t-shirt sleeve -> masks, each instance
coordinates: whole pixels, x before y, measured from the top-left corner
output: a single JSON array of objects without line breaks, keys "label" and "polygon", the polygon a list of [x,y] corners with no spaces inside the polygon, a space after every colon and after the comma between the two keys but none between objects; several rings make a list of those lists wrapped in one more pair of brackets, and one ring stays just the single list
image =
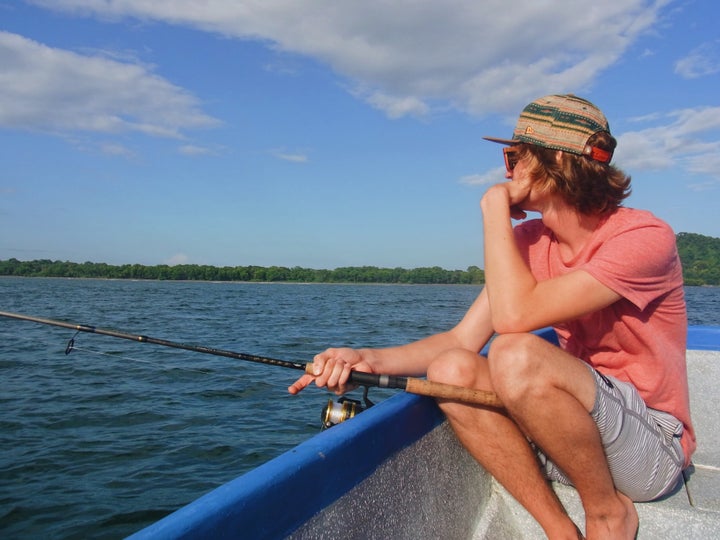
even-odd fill
[{"label": "t-shirt sleeve", "polygon": [[588,272],[602,283],[627,299],[642,311],[649,304],[659,297],[677,286],[677,277],[681,275],[681,271],[674,234],[671,228],[659,220],[649,220],[642,224],[616,231],[599,245],[595,254],[579,268]]}]

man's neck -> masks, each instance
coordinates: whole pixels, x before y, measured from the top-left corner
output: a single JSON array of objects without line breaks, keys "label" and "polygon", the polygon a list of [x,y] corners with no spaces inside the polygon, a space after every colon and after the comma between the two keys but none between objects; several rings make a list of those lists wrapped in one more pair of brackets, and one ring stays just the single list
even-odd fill
[{"label": "man's neck", "polygon": [[552,230],[558,242],[563,258],[568,259],[577,255],[584,247],[597,228],[602,218],[597,215],[588,215],[582,214],[564,204],[554,204],[542,211],[542,220],[546,227]]}]

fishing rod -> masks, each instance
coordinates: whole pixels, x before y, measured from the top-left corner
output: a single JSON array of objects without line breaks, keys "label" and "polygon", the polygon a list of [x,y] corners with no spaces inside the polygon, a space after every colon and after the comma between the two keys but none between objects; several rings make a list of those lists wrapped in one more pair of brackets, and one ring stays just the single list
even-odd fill
[{"label": "fishing rod", "polygon": [[[136,335],[121,331],[99,328],[95,326],[75,323],[8,312],[0,311],[0,316],[15,319],[71,329],[76,331],[96,334],[191,351],[298,370],[313,375],[313,363],[294,362],[204,346],[180,343],[144,335]],[[492,407],[501,408],[502,404],[496,394],[492,392],[429,381],[424,379],[368,373],[357,371],[351,371],[349,381],[359,386],[398,389],[414,394]],[[75,345],[72,337],[64,353],[69,354]]]}]

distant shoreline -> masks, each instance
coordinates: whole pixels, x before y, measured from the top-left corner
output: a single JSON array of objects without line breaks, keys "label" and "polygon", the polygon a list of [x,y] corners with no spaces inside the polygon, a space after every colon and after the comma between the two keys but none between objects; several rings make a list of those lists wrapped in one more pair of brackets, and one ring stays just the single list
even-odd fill
[{"label": "distant shoreline", "polygon": [[[4,275],[0,274],[0,278],[21,279],[42,279],[75,280],[112,281],[139,282],[176,283],[203,283],[226,284],[279,285],[334,285],[338,286],[353,285],[361,286],[365,285],[372,286],[475,286],[479,287],[485,284],[465,283],[394,283],[372,282],[312,282],[290,281],[247,281],[197,280],[187,279],[183,280],[175,279],[154,279],[132,278],[78,277],[52,276],[32,276]],[[718,288],[720,285],[710,284],[694,284],[684,283],[683,287],[714,288]]]},{"label": "distant shoreline", "polygon": [[436,266],[410,269],[396,268],[382,268],[369,266],[355,267],[342,267],[331,270],[320,270],[297,267],[292,268],[275,266],[267,267],[254,266],[220,267],[204,265],[162,265],[148,266],[136,264],[130,265],[110,265],[103,263],[79,263],[45,260],[25,261],[11,260],[0,261],[0,276],[34,277],[83,278],[126,279],[170,281],[242,282],[295,283],[358,283],[391,284],[454,284],[477,285],[484,283],[484,272],[474,265],[465,270],[446,270]]},{"label": "distant shoreline", "polygon": [[394,283],[372,282],[343,282],[337,281],[333,282],[291,281],[244,281],[234,280],[230,281],[216,280],[176,279],[117,278],[97,277],[89,277],[75,276],[71,277],[63,276],[36,276],[6,275],[0,274],[0,279],[4,278],[13,279],[37,279],[70,280],[110,281],[129,282],[146,282],[169,283],[194,283],[227,284],[272,285],[334,285],[338,286],[353,285],[364,286],[362,285],[375,286],[450,286],[481,286],[484,284],[462,283]]},{"label": "distant shoreline", "polygon": [[[124,279],[168,281],[191,281],[265,283],[408,284],[449,284],[482,285],[485,281],[484,271],[477,266],[470,266],[464,270],[447,270],[437,266],[408,269],[398,267],[384,268],[373,266],[357,266],[339,267],[332,270],[277,266],[264,267],[253,265],[232,267],[190,264],[166,265],[152,265],[130,264],[116,265],[89,262],[79,263],[47,259],[27,261],[12,258],[7,260],[0,260],[0,276],[77,278]],[[676,237],[678,252],[682,263],[684,284],[688,286],[720,286],[720,239],[692,233],[678,233]]]}]

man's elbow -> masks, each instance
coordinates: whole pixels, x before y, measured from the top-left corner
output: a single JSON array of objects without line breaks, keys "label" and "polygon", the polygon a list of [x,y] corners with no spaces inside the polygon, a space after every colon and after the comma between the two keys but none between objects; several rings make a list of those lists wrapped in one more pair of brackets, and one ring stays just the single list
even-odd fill
[{"label": "man's elbow", "polygon": [[494,329],[496,333],[501,334],[521,333],[530,331],[532,328],[528,316],[520,310],[514,310],[510,312],[499,314],[493,314],[492,320]]}]

